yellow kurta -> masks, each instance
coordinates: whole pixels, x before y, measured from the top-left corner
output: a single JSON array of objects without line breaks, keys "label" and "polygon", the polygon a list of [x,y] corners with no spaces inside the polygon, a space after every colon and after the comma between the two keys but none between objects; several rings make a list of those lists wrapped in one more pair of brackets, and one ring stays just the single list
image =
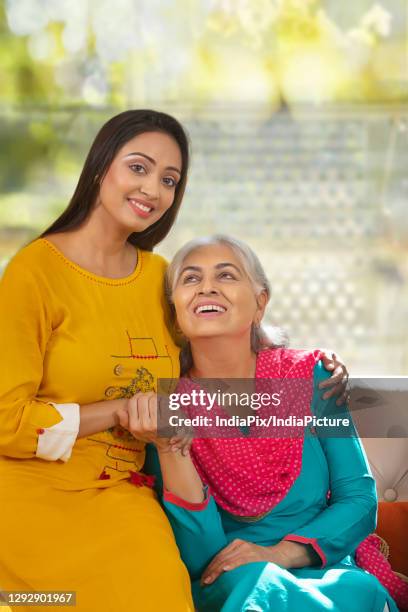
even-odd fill
[{"label": "yellow kurta", "polygon": [[72,590],[77,592],[77,611],[192,611],[188,576],[179,556],[170,527],[151,489],[130,484],[129,474],[140,470],[144,462],[144,445],[118,426],[76,441],[69,461],[46,461],[35,456],[41,431],[61,421],[60,412],[51,404],[87,404],[102,400],[132,396],[138,391],[155,390],[157,377],[178,377],[178,351],[165,325],[166,310],[163,293],[164,260],[156,254],[139,251],[137,267],[130,276],[120,279],[103,278],[84,270],[66,258],[48,241],[40,238],[20,251],[10,263],[0,284],[0,513],[0,588],[10,590]]}]

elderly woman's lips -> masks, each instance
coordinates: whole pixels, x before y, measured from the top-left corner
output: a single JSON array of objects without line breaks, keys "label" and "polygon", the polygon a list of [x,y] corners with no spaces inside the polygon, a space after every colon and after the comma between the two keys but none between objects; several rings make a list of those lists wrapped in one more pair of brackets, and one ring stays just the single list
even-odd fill
[{"label": "elderly woman's lips", "polygon": [[206,317],[210,317],[219,316],[226,312],[226,308],[218,304],[206,304],[204,305],[198,305],[194,310],[194,314],[198,316]]}]

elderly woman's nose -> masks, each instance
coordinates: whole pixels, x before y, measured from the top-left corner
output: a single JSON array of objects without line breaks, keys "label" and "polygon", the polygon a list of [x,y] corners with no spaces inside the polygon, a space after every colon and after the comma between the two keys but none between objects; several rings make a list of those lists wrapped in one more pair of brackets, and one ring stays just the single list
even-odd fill
[{"label": "elderly woman's nose", "polygon": [[215,284],[212,280],[211,278],[204,278],[200,284],[199,289],[199,294],[218,294],[218,292],[217,288]]}]

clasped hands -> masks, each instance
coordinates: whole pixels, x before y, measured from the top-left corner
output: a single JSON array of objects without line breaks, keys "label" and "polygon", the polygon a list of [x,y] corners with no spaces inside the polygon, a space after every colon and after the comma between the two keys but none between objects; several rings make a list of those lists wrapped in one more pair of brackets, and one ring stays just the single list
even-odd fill
[{"label": "clasped hands", "polygon": [[153,443],[159,452],[167,452],[171,451],[176,452],[180,450],[183,455],[188,455],[192,440],[191,436],[180,430],[180,433],[169,438],[158,436],[158,416],[160,408],[157,394],[153,392],[141,393],[141,392],[124,401],[123,407],[116,412],[120,425],[127,430],[137,439],[149,443]]}]

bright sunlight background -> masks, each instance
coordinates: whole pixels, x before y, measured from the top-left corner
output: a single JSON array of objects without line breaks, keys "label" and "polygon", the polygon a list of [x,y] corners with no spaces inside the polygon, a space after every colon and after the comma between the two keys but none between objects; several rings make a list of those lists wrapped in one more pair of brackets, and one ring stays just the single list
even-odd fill
[{"label": "bright sunlight background", "polygon": [[406,211],[408,203],[408,9],[406,0],[384,0],[379,3],[363,0],[114,0],[0,0],[0,262],[3,267],[16,250],[36,235],[67,205],[88,148],[99,126],[109,117],[127,108],[151,107],[173,113],[186,125],[192,141],[193,161],[189,186],[175,231],[158,249],[168,257],[187,239],[204,233],[227,232],[247,240],[262,257],[274,290],[267,321],[288,328],[292,346],[330,346],[343,355],[353,373],[408,374],[408,216]]}]

